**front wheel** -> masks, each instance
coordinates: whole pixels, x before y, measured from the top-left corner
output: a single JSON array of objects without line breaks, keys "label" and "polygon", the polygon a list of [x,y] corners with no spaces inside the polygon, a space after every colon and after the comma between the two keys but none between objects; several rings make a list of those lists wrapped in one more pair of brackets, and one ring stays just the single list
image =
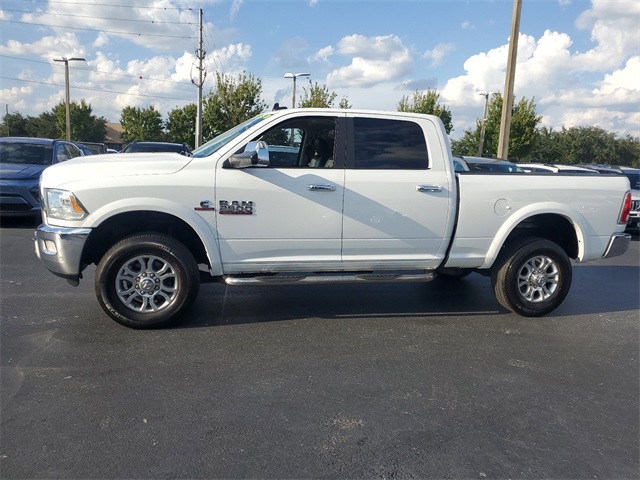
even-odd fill
[{"label": "front wheel", "polygon": [[199,274],[196,261],[191,253],[182,243],[168,236],[157,234],[141,234],[128,237],[115,244],[104,256],[96,269],[95,290],[99,303],[107,314],[120,324],[134,328],[154,328],[166,325],[173,321],[192,304],[197,296],[199,288]]},{"label": "front wheel", "polygon": [[569,292],[572,280],[572,270],[570,261],[564,250],[555,243],[545,239],[529,238],[509,248],[498,258],[492,274],[492,282],[497,300],[505,308],[526,317],[536,317],[545,315],[556,309],[564,300]]}]

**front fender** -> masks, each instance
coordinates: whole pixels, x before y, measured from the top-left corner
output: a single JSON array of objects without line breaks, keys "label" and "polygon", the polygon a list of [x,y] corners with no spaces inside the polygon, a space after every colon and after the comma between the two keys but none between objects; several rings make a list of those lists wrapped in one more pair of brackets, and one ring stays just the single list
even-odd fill
[{"label": "front fender", "polygon": [[[144,211],[150,211],[162,213],[173,216],[185,222],[192,228],[203,244],[211,269],[211,275],[216,276],[222,275],[222,264],[217,233],[212,227],[215,211],[204,211],[200,214],[180,203],[164,199],[148,197],[128,198],[108,203],[99,207],[85,220],[84,225],[96,228],[109,219],[120,214]],[[211,215],[211,223],[204,217]]]}]

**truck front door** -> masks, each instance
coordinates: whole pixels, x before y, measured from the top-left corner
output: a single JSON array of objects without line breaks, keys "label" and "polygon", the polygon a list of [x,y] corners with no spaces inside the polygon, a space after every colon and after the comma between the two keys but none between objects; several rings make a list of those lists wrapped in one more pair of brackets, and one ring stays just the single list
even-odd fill
[{"label": "truck front door", "polygon": [[269,147],[270,166],[234,169],[226,162],[219,162],[216,178],[216,217],[221,253],[226,273],[265,271],[309,270],[338,268],[341,258],[342,206],[344,191],[344,134],[338,117],[334,115],[302,116],[284,121],[252,139],[265,141]]}]

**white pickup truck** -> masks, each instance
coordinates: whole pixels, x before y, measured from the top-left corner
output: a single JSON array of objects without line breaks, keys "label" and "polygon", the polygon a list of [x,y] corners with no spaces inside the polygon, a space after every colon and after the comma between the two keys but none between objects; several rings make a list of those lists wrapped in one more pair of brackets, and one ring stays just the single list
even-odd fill
[{"label": "white pickup truck", "polygon": [[262,114],[216,137],[186,157],[176,154],[133,154],[84,157],[47,168],[40,179],[44,223],[38,227],[34,240],[37,255],[51,272],[77,285],[86,266],[96,263],[95,290],[101,306],[115,321],[133,328],[157,327],[179,319],[197,297],[201,282],[220,281],[234,286],[320,283],[428,281],[437,276],[460,277],[475,271],[490,276],[498,302],[508,309],[524,316],[542,316],[554,310],[565,298],[572,282],[571,258],[579,262],[619,255],[627,250],[631,238],[624,233],[631,203],[628,180],[621,176],[537,176],[533,174],[455,174],[448,138],[438,117],[406,113],[324,109],[292,109]]}]

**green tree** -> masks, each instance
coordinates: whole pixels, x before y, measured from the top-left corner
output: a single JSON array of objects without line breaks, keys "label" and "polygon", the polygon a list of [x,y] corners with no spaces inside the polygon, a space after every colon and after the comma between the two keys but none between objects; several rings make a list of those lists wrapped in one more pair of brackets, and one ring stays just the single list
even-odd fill
[{"label": "green tree", "polygon": [[396,109],[401,112],[409,112],[426,114],[438,116],[443,122],[445,129],[448,135],[453,129],[452,120],[452,115],[449,108],[438,103],[440,96],[435,90],[428,89],[425,94],[417,90],[413,94],[411,98],[407,96],[403,96]]},{"label": "green tree", "polygon": [[588,163],[596,163],[631,166],[638,166],[640,162],[640,144],[637,138],[630,137],[618,138],[614,133],[608,132],[599,127],[589,126],[587,127],[572,127],[568,129],[564,128],[559,131],[554,131],[543,128],[539,130],[532,150],[530,154],[531,160],[553,163],[571,164]]},{"label": "green tree", "polygon": [[59,132],[56,123],[56,114],[52,111],[46,111],[35,117],[28,117],[29,121],[27,125],[28,136],[44,138],[50,138],[54,139],[59,138],[65,138],[66,130],[61,134]]},{"label": "green tree", "polygon": [[266,110],[267,104],[260,97],[262,93],[262,81],[243,71],[237,78],[216,72],[216,89],[203,98],[203,137],[205,141]]},{"label": "green tree", "polygon": [[335,92],[330,92],[326,84],[319,85],[318,82],[313,83],[309,80],[309,87],[303,87],[303,93],[298,105],[299,108],[332,108],[334,102],[337,95]]},{"label": "green tree", "polygon": [[339,103],[339,108],[344,109],[351,109],[352,107],[349,102],[347,97],[346,96],[342,98]]},{"label": "green tree", "polygon": [[[80,103],[74,102],[70,103],[71,140],[76,141],[103,142],[106,131],[106,119],[102,117],[97,117],[92,114],[92,107],[82,99]],[[55,119],[56,133],[58,138],[64,138],[66,135],[66,110],[64,102],[61,102],[53,108],[52,113]],[[48,117],[43,117],[42,121],[48,121]]]},{"label": "green tree", "polygon": [[4,116],[4,121],[0,127],[0,135],[6,135],[22,137],[57,138],[61,138],[56,127],[56,122],[55,115],[51,112],[44,112],[37,117],[29,116],[24,116],[18,112]]},{"label": "green tree", "polygon": [[628,135],[626,137],[617,140],[616,150],[617,150],[616,158],[620,163],[620,165],[625,165],[632,166],[636,168],[640,168],[640,139],[632,137]]},{"label": "green tree", "polygon": [[177,108],[170,111],[166,123],[166,131],[168,141],[176,143],[186,143],[192,146],[195,145],[195,136],[197,105],[195,104],[189,104],[181,108]]},{"label": "green tree", "polygon": [[2,124],[0,126],[0,136],[12,136],[16,137],[23,136],[29,136],[27,129],[30,117],[24,117],[21,113],[18,112],[14,113],[8,113],[4,116]]},{"label": "green tree", "polygon": [[[513,109],[509,139],[509,158],[516,160],[528,158],[537,138],[537,126],[543,117],[536,115],[534,99],[526,100],[523,96]],[[503,99],[501,95],[495,95],[489,102],[482,156],[489,157],[495,157],[497,153]],[[467,129],[461,139],[452,141],[452,150],[454,154],[467,155],[477,155],[482,123],[478,119],[475,130]]]},{"label": "green tree", "polygon": [[121,136],[124,143],[129,143],[135,140],[140,141],[162,141],[166,138],[163,129],[164,124],[160,112],[156,110],[152,105],[144,109],[137,107],[126,107],[122,110],[120,122],[122,127],[122,132]]}]

